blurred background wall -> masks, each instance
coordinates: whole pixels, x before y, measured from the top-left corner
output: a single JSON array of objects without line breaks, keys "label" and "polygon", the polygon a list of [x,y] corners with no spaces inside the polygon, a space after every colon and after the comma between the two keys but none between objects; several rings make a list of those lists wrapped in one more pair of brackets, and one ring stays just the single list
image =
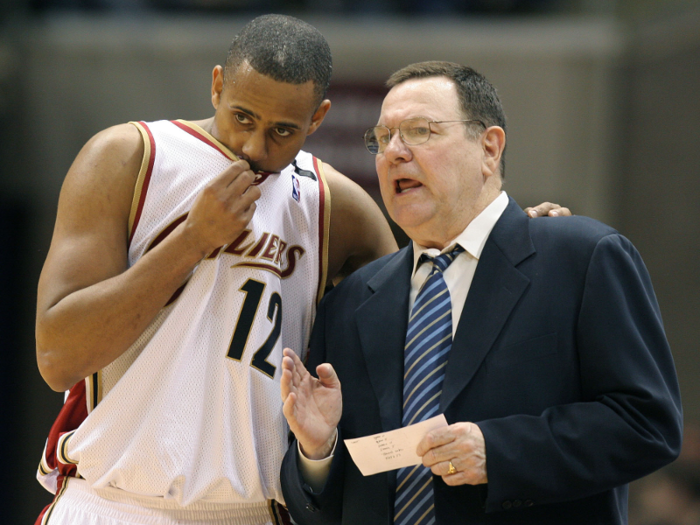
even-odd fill
[{"label": "blurred background wall", "polygon": [[640,482],[633,487],[632,524],[674,525],[694,514],[700,524],[700,438],[694,431],[700,421],[700,315],[700,28],[700,2],[685,0],[323,0],[6,0],[0,7],[0,382],[3,451],[9,470],[0,482],[0,492],[6,500],[2,523],[31,523],[50,497],[33,478],[47,432],[63,400],[43,383],[35,364],[33,322],[38,276],[49,245],[61,182],[79,148],[98,130],[129,120],[198,119],[212,115],[209,92],[212,67],[223,62],[231,38],[254,15],[266,12],[292,13],[314,24],[328,39],[334,54],[333,107],[321,130],[309,139],[306,148],[350,176],[378,198],[372,159],[360,141],[364,129],[375,123],[384,91],[382,83],[392,71],[410,62],[431,59],[453,60],[475,67],[498,86],[509,120],[506,190],[525,207],[549,199],[615,226],[638,246],[652,276],[681,380],[688,437],[680,465],[658,475],[660,482]]}]

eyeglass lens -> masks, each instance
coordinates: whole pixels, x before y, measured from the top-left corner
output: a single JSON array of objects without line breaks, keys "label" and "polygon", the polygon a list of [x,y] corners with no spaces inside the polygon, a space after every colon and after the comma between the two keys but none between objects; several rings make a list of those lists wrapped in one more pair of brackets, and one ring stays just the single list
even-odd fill
[{"label": "eyeglass lens", "polygon": [[[417,145],[426,142],[430,136],[430,122],[424,118],[413,118],[401,122],[398,129],[401,137],[404,142],[409,145]],[[376,154],[383,152],[391,140],[391,130],[385,126],[376,126],[367,130],[364,137],[366,146],[370,153]]]}]

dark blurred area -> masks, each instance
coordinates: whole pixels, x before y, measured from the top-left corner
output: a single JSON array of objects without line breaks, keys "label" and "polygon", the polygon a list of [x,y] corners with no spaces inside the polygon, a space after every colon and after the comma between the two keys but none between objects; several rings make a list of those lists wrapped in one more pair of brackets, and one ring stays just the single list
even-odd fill
[{"label": "dark blurred area", "polygon": [[700,525],[700,426],[692,422],[685,428],[683,452],[678,460],[665,468],[633,483],[631,491],[632,497],[630,504],[630,525]]},{"label": "dark blurred area", "polygon": [[562,0],[370,0],[35,0],[30,3],[30,8],[35,12],[50,10],[123,11],[149,10],[168,12],[210,13],[261,13],[289,11],[304,13],[322,12],[326,13],[419,14],[463,14],[486,13],[523,13],[546,12],[557,4],[562,4]]},{"label": "dark blurred area", "polygon": [[474,66],[497,85],[509,117],[509,174],[504,188],[525,207],[549,199],[615,226],[635,243],[650,271],[677,366],[684,401],[686,436],[682,456],[676,463],[630,486],[630,525],[700,525],[700,294],[700,0],[330,0],[6,0],[0,4],[0,346],[1,441],[10,469],[0,482],[1,524],[31,523],[52,497],[34,479],[46,434],[63,400],[62,394],[52,392],[38,374],[34,351],[34,312],[38,277],[48,250],[62,179],[81,146],[100,129],[129,120],[194,119],[210,117],[209,87],[211,67],[223,61],[230,39],[253,16],[271,11],[295,15],[314,23],[329,40],[334,56],[334,76],[329,94],[334,106],[320,131],[308,140],[307,149],[357,181],[379,200],[372,158],[366,155],[360,138],[365,128],[374,124],[385,89],[382,82],[392,71],[410,62],[432,59],[452,60]]}]

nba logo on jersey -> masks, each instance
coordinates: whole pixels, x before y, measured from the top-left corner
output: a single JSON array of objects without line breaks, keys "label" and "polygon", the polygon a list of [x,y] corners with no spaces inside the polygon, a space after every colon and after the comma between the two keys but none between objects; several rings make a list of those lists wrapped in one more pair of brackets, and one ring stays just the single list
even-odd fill
[{"label": "nba logo on jersey", "polygon": [[296,178],[294,174],[292,174],[292,197],[293,197],[295,201],[299,202],[300,200],[300,187],[298,179]]}]

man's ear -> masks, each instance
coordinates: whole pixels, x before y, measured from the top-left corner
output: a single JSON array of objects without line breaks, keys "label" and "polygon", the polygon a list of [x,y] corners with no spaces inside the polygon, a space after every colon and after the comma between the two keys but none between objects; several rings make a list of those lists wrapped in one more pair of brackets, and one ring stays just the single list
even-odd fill
[{"label": "man's ear", "polygon": [[211,98],[214,109],[218,109],[219,104],[221,99],[221,94],[223,90],[223,80],[224,74],[222,66],[218,65],[213,68],[212,74]]},{"label": "man's ear", "polygon": [[505,131],[499,126],[491,126],[482,134],[483,160],[483,170],[485,178],[495,174],[500,174],[500,161],[506,145],[506,138]]},{"label": "man's ear", "polygon": [[307,135],[310,135],[316,131],[323,121],[325,117],[331,106],[331,101],[327,99],[324,99],[312,117],[311,124],[307,133]]}]

